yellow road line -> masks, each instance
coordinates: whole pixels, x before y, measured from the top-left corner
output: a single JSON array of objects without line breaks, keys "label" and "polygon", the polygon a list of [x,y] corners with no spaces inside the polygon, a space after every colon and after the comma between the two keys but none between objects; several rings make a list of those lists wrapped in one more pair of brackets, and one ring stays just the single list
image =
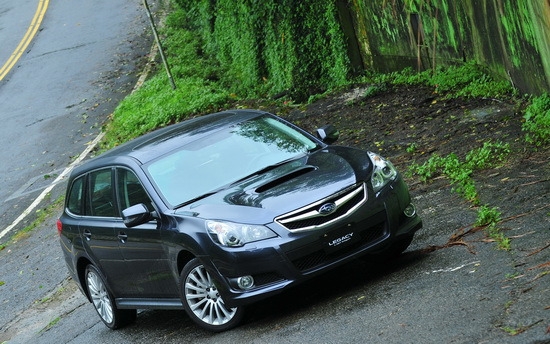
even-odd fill
[{"label": "yellow road line", "polygon": [[19,44],[6,63],[0,69],[0,81],[5,77],[14,66],[25,51],[28,46],[36,34],[42,22],[44,16],[49,4],[49,0],[40,0],[38,6],[37,10],[30,25],[29,26],[25,35]]}]

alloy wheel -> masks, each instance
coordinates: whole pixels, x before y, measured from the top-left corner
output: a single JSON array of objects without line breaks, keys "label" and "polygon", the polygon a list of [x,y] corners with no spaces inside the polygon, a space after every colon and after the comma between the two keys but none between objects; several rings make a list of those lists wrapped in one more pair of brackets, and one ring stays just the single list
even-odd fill
[{"label": "alloy wheel", "polygon": [[113,306],[106,287],[101,278],[95,271],[89,270],[87,274],[87,284],[91,299],[97,312],[105,323],[113,323]]},{"label": "alloy wheel", "polygon": [[226,306],[210,276],[203,265],[198,265],[191,270],[185,277],[184,292],[184,296],[188,306],[195,316],[203,322],[209,325],[223,325],[231,321],[237,312],[237,308],[229,308]]}]

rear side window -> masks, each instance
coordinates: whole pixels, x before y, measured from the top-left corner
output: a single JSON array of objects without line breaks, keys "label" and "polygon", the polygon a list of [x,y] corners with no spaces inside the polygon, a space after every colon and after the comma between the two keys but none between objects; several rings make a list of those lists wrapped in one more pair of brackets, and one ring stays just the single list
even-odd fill
[{"label": "rear side window", "polygon": [[84,215],[84,203],[83,205],[84,199],[84,182],[85,178],[82,176],[74,181],[70,192],[68,197],[67,207],[70,212],[76,215]]}]

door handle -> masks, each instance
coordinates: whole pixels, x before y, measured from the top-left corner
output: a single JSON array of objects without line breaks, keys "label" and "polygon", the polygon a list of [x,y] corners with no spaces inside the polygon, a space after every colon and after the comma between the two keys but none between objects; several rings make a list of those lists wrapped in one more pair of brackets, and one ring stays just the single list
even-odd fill
[{"label": "door handle", "polygon": [[83,235],[88,241],[91,240],[92,233],[87,229],[85,231],[84,229]]},{"label": "door handle", "polygon": [[122,232],[119,232],[118,235],[118,237],[121,242],[121,243],[125,243],[127,239],[127,237],[126,233]]}]

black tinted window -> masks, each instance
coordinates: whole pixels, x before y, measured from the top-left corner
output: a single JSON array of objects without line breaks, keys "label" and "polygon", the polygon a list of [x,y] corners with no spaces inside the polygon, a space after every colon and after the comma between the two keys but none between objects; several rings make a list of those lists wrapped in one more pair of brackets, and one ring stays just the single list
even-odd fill
[{"label": "black tinted window", "polygon": [[92,216],[115,217],[114,196],[112,186],[112,177],[111,168],[90,173],[89,177],[90,183],[90,196],[91,206],[90,208]]},{"label": "black tinted window", "polygon": [[129,170],[119,168],[117,171],[117,186],[120,199],[120,209],[122,210],[134,205],[142,203],[145,204],[149,211],[153,210],[150,199],[142,185],[137,177],[134,173]]},{"label": "black tinted window", "polygon": [[76,215],[84,215],[83,209],[84,181],[84,177],[80,177],[74,181],[68,198],[67,207],[70,212]]}]

